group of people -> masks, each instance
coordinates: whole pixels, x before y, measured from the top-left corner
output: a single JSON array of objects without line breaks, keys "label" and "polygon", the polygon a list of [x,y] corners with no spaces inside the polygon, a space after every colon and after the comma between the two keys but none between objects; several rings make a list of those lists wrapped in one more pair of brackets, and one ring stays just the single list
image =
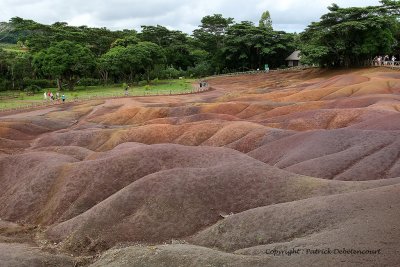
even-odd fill
[{"label": "group of people", "polygon": [[48,100],[52,102],[55,101],[60,102],[61,99],[63,103],[64,103],[66,99],[66,97],[64,93],[63,93],[60,98],[60,93],[57,91],[55,95],[49,90],[48,92],[44,92],[43,97],[44,95],[44,100],[46,101]]},{"label": "group of people", "polygon": [[208,85],[208,83],[204,81],[200,81],[199,86],[200,88],[205,87],[209,86]]},{"label": "group of people", "polygon": [[395,61],[396,61],[396,57],[393,55],[390,59],[389,55],[384,55],[386,56],[377,56],[373,59],[373,63],[375,66],[390,65],[394,65]]}]

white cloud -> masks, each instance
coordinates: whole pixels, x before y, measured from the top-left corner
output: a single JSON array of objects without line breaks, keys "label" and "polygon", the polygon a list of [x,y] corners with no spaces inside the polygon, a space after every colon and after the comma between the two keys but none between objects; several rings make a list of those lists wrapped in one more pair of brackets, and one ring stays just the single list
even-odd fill
[{"label": "white cloud", "polygon": [[160,24],[169,28],[181,30],[189,33],[199,25],[202,17],[218,13],[226,17],[232,17],[238,22],[244,20],[252,21],[257,23],[263,11],[269,10],[276,30],[283,30],[293,32],[300,32],[312,21],[317,21],[327,10],[326,8],[334,2],[343,7],[375,5],[379,4],[379,0],[318,0],[305,0],[301,1],[295,0],[215,0],[197,1],[175,0],[149,0],[145,1],[133,0],[56,0],[0,0],[0,21],[7,21],[12,17],[18,16],[27,19],[31,19],[41,23],[51,24],[58,21],[66,22],[72,25],[85,25],[95,27],[106,27],[112,29],[140,29],[140,25],[153,25]]}]

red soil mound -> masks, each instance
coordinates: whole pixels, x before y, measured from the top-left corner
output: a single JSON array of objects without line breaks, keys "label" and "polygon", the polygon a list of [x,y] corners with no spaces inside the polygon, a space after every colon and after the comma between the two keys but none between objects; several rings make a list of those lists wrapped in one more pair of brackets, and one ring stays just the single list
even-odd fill
[{"label": "red soil mound", "polygon": [[[222,263],[231,266],[265,266],[265,264],[276,266],[320,266],[322,261],[324,266],[353,266],[355,261],[359,265],[367,266],[388,265],[400,265],[399,252],[400,242],[398,238],[398,228],[400,224],[400,215],[397,211],[400,207],[400,181],[399,177],[394,185],[381,187],[363,191],[336,195],[313,198],[252,209],[236,214],[230,215],[212,226],[205,229],[185,241],[198,246],[185,244],[143,247],[134,246],[121,249],[110,250],[101,257],[93,266],[126,266],[133,265],[158,266],[163,262],[176,266],[184,264],[196,266],[217,266]],[[294,250],[299,252],[289,255],[285,254],[281,255],[266,253],[268,251],[289,252]],[[346,253],[342,249],[356,251]],[[327,253],[314,252],[318,249]]]},{"label": "red soil mound", "polygon": [[348,180],[371,180],[396,177],[400,177],[399,166],[400,168],[399,132],[368,131],[344,129],[331,131],[315,131],[296,134],[267,144],[249,153],[249,155],[266,163],[297,173],[329,179]]},{"label": "red soil mound", "polygon": [[116,249],[112,249],[106,252],[100,259],[90,266],[95,267],[105,266],[120,267],[143,266],[149,267],[170,266],[220,266],[241,267],[245,266],[260,267],[265,267],[267,261],[269,265],[272,259],[265,257],[264,258],[232,254],[221,252],[219,251],[187,244],[180,244],[176,245],[142,246],[138,246]]},{"label": "red soil mound", "polygon": [[0,218],[12,221],[21,220],[32,221],[37,217],[39,212],[48,198],[57,177],[63,170],[64,164],[78,161],[74,158],[60,154],[45,152],[31,152],[18,155],[4,156],[0,158],[0,181],[2,185],[0,188],[0,200],[2,204],[0,207]]},{"label": "red soil mound", "polygon": [[0,266],[15,267],[47,267],[60,266],[74,266],[74,261],[72,257],[57,255],[53,255],[49,253],[44,252],[37,248],[22,244],[6,243],[0,243]]},{"label": "red soil mound", "polygon": [[[236,250],[254,247],[253,253],[257,252],[261,254],[266,252],[262,249],[256,247],[276,243],[319,242],[323,241],[322,236],[331,236],[324,241],[333,242],[339,238],[333,238],[333,232],[345,236],[359,247],[362,248],[388,242],[397,242],[400,246],[400,242],[395,236],[394,225],[400,225],[400,215],[397,211],[400,207],[400,178],[396,178],[396,185],[377,188],[359,192],[312,198],[304,200],[267,206],[250,210],[230,216],[197,234],[188,241],[194,244],[207,247],[213,247],[226,251],[232,252]],[[394,256],[395,249],[387,247],[386,256],[390,255]],[[281,223],[284,216],[286,223]],[[386,214],[384,221],[380,218]],[[363,223],[369,221],[368,226]],[[368,235],[368,239],[364,237]]]},{"label": "red soil mound", "polygon": [[[156,145],[150,146],[127,143],[107,152],[89,154],[84,161],[79,161],[74,157],[47,152],[35,152],[1,158],[0,164],[3,170],[0,180],[3,185],[0,194],[3,205],[0,209],[0,216],[8,220],[47,224],[54,224],[47,233],[58,242],[63,240],[64,246],[78,252],[82,250],[94,251],[101,250],[121,241],[135,241],[158,242],[190,235],[201,229],[218,221],[222,213],[239,212],[260,206],[306,198],[311,196],[358,190],[377,185],[371,184],[360,185],[332,182],[294,175],[266,165],[234,150],[206,147],[188,147],[173,145]],[[74,148],[66,154],[73,154]],[[77,150],[79,156],[83,152]]]}]

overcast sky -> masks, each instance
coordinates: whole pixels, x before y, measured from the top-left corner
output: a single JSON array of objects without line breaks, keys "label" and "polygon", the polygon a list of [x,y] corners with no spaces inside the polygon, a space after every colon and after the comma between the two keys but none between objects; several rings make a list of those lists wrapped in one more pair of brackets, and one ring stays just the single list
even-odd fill
[{"label": "overcast sky", "polygon": [[133,29],[140,30],[140,25],[162,25],[172,29],[180,30],[189,33],[199,25],[202,17],[214,14],[221,14],[225,17],[233,17],[236,22],[247,20],[257,23],[263,11],[270,11],[274,29],[290,32],[301,32],[311,21],[318,21],[321,16],[327,12],[327,6],[337,2],[340,7],[378,5],[380,0],[245,0],[200,0],[194,1],[184,0],[65,0],[0,0],[0,21],[7,21],[12,17],[16,16],[46,24],[63,21],[76,26],[85,25],[93,27],[106,27],[110,29]]}]

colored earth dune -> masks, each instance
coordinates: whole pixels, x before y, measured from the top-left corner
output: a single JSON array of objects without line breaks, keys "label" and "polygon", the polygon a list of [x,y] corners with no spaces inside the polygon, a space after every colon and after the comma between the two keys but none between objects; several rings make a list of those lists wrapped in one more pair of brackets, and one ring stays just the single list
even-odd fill
[{"label": "colored earth dune", "polygon": [[[0,266],[325,266],[400,266],[400,71],[380,68],[351,70],[326,70],[314,69],[212,78],[208,80],[210,91],[192,95],[125,98],[62,105],[42,110],[0,115]],[[298,255],[274,255],[271,251],[287,252],[294,249],[301,250]],[[318,249],[330,249],[332,253],[316,253]],[[345,253],[343,249],[357,251]]]}]

